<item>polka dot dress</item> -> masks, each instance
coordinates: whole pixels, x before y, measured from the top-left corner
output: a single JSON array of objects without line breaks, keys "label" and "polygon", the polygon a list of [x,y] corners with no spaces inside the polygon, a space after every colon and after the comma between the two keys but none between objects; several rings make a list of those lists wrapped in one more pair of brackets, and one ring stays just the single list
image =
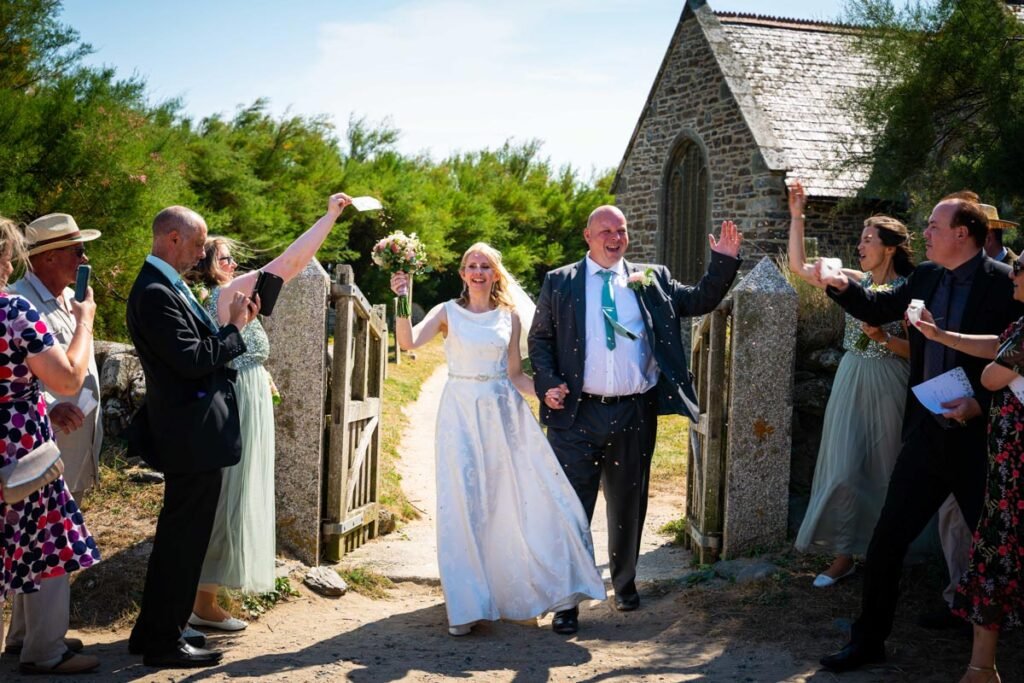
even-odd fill
[{"label": "polka dot dress", "polygon": [[[12,593],[31,593],[39,589],[39,581],[91,566],[99,561],[100,556],[94,540],[85,527],[82,514],[65,485],[62,477],[17,503],[0,502],[0,521],[3,525],[0,539],[0,599]],[[54,339],[34,307],[22,297],[0,293],[0,466],[7,466],[51,438],[51,429],[38,384],[26,364],[25,359],[53,347]]]}]

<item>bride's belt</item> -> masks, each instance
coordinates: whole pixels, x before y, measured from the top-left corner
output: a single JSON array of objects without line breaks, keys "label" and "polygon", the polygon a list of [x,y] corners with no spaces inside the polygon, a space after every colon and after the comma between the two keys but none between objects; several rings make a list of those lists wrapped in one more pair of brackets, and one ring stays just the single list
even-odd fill
[{"label": "bride's belt", "polygon": [[468,380],[484,382],[489,381],[501,380],[507,378],[507,373],[499,374],[478,374],[472,375],[449,373],[447,378],[452,379]]}]

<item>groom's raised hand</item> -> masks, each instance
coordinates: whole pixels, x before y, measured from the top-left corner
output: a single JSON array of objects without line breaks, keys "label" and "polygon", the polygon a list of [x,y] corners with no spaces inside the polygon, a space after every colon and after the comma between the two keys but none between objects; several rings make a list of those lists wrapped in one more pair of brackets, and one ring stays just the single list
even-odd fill
[{"label": "groom's raised hand", "polygon": [[733,258],[737,258],[740,247],[743,237],[741,232],[739,232],[734,222],[725,220],[722,224],[719,237],[717,241],[713,234],[708,235],[709,244],[712,251]]}]

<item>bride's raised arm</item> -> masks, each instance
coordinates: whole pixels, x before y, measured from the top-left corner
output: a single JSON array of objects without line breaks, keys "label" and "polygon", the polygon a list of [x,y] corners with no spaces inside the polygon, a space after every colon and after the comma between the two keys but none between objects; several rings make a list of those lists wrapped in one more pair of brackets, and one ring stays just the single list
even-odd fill
[{"label": "bride's raised arm", "polygon": [[[438,304],[430,310],[420,323],[413,327],[409,317],[396,317],[395,330],[396,340],[401,350],[411,350],[422,346],[431,340],[439,333],[445,334],[447,330],[447,315],[443,304]],[[393,275],[390,281],[390,286],[395,295],[402,295],[408,292],[409,277],[406,273],[398,272]]]}]

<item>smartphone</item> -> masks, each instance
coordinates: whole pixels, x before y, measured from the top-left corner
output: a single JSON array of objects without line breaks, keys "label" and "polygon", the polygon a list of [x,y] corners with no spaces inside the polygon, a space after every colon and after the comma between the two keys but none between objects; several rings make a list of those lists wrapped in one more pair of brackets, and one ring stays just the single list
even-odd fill
[{"label": "smartphone", "polygon": [[86,297],[91,274],[91,265],[83,264],[78,266],[75,283],[74,293],[74,297],[76,301],[80,302],[84,301]]}]

